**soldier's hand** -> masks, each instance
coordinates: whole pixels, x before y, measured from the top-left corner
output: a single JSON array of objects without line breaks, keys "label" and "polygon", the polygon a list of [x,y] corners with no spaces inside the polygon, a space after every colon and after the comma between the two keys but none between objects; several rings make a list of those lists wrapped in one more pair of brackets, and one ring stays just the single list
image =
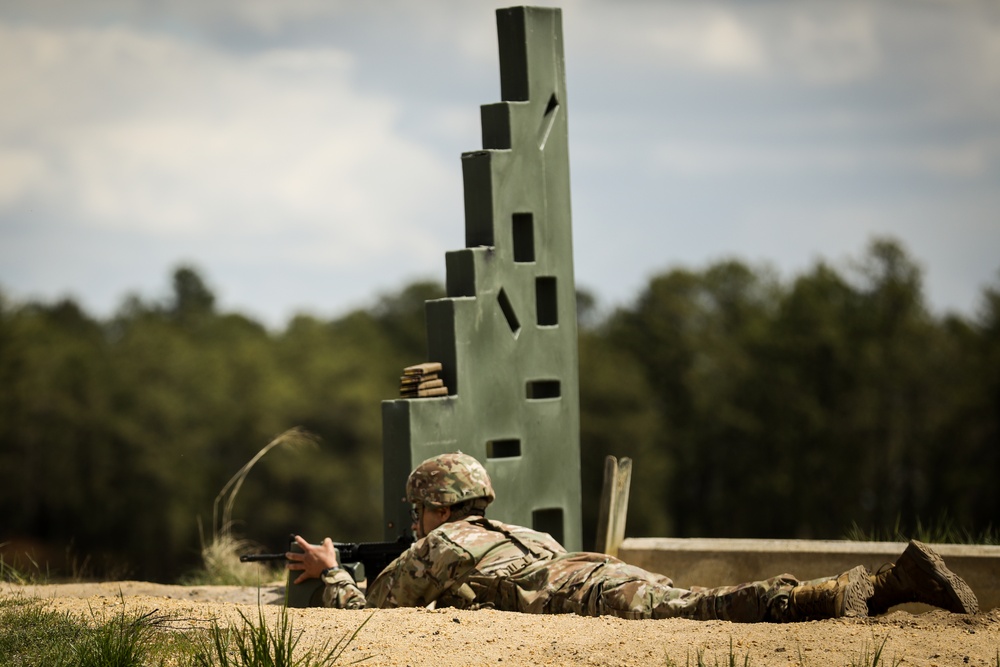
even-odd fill
[{"label": "soldier's hand", "polygon": [[303,572],[292,582],[297,584],[312,578],[318,578],[325,569],[338,566],[337,556],[333,541],[326,537],[320,545],[312,545],[299,535],[295,535],[295,541],[302,550],[301,553],[292,551],[286,552],[287,569]]}]

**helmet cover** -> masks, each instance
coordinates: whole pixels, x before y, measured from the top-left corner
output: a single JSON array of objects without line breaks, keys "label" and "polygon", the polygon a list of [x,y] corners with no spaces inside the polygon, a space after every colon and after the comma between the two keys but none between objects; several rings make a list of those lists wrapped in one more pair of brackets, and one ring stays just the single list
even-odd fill
[{"label": "helmet cover", "polygon": [[472,506],[483,509],[496,498],[487,471],[474,457],[459,452],[438,455],[423,462],[409,475],[406,486],[406,501],[415,504],[422,504],[434,507],[446,507],[472,500],[480,500]]}]

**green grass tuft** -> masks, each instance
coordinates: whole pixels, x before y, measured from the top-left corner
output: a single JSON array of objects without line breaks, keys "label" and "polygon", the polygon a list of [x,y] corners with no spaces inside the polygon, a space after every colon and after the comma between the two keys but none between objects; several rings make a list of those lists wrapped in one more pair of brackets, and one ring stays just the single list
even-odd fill
[{"label": "green grass tuft", "polygon": [[[240,612],[240,622],[234,627],[223,627],[215,620],[209,630],[192,630],[182,633],[170,626],[174,620],[153,610],[144,612],[128,611],[124,606],[108,618],[99,618],[92,610],[90,619],[52,611],[40,599],[17,596],[0,599],[0,667],[161,667],[177,665],[199,667],[324,667],[337,663],[371,616],[351,632],[346,632],[335,644],[328,640],[320,648],[304,650],[298,645],[302,634],[294,629],[286,608],[282,607],[277,621],[273,626],[268,624],[260,606],[255,620]],[[370,656],[347,663],[354,664],[367,660]]]},{"label": "green grass tuft", "polygon": [[[13,561],[7,562],[3,554],[0,554],[0,581],[23,585],[42,583],[48,580],[47,574],[29,554],[22,554],[28,562],[28,566],[24,565],[16,556]],[[9,543],[0,543],[1,548]]]},{"label": "green grass tuft", "polygon": [[4,630],[0,635],[0,667],[25,667],[29,666],[62,667],[148,667],[155,664],[164,665],[163,658],[168,655],[181,656],[186,649],[178,645],[174,634],[160,631],[167,618],[154,612],[128,613],[124,607],[110,618],[100,619],[93,614],[90,621],[47,609],[40,599],[17,596],[0,599],[0,625]]},{"label": "green grass tuft", "polygon": [[[363,627],[370,619],[371,615],[351,633],[345,633],[331,648],[329,640],[316,650],[309,650],[303,653],[296,650],[302,635],[294,630],[286,608],[282,607],[277,621],[273,627],[267,623],[262,609],[258,606],[258,615],[255,621],[240,612],[241,624],[237,627],[224,628],[214,621],[208,635],[195,647],[193,662],[197,667],[320,667],[336,663]],[[347,664],[356,664],[369,658],[365,657]]]},{"label": "green grass tuft", "polygon": [[847,532],[845,539],[855,541],[871,542],[872,541],[907,542],[912,539],[927,543],[936,543],[982,545],[1000,545],[1000,531],[992,526],[988,526],[979,533],[973,533],[958,524],[946,514],[942,514],[927,524],[918,518],[912,530],[903,525],[899,516],[891,529],[877,528],[866,531],[854,522]]},{"label": "green grass tuft", "polygon": [[[899,667],[903,662],[903,657],[894,655],[892,661],[887,663],[884,657],[884,651],[888,638],[888,634],[880,641],[874,635],[872,644],[866,642],[864,648],[855,656],[851,659],[850,667],[883,667],[887,664],[891,667]],[[721,667],[725,665],[732,667],[739,665],[750,667],[751,661],[749,651],[738,657],[735,650],[731,637],[728,655],[724,656],[721,663],[718,655],[714,655],[711,665],[706,660],[704,647],[696,648],[693,666],[690,651],[685,662],[685,667]],[[668,655],[664,655],[664,662],[667,667],[678,667],[678,664]],[[798,649],[798,664],[805,667],[806,663],[801,646]],[[1000,651],[998,651],[996,667],[1000,667]]]},{"label": "green grass tuft", "polygon": [[[887,634],[879,643],[878,639],[873,636],[874,651],[866,641],[863,651],[853,658],[851,663],[851,667],[879,667],[886,664],[883,658],[884,649],[889,637]],[[903,658],[894,655],[891,663],[891,667],[897,667],[902,663]]]},{"label": "green grass tuft", "polygon": [[[737,657],[734,647],[732,638],[731,636],[728,655],[723,658],[724,662],[720,663],[718,655],[713,656],[713,660],[712,667],[722,667],[722,665],[728,665],[728,667],[736,667],[741,664],[744,667],[750,667],[751,663],[749,650],[741,657]],[[705,651],[704,647],[697,647],[695,655],[694,667],[708,667],[705,657]],[[665,667],[677,667],[677,665],[669,655],[665,655]],[[692,667],[691,661],[692,657],[689,651],[685,663],[686,667]]]},{"label": "green grass tuft", "polygon": [[66,667],[143,667],[149,664],[153,655],[161,651],[161,645],[159,641],[165,637],[165,633],[159,633],[167,619],[155,610],[146,612],[126,612],[122,598],[123,608],[109,619],[98,619],[94,617],[95,625],[87,629],[73,646],[74,653],[72,662],[66,663]]},{"label": "green grass tuft", "polygon": [[0,598],[0,649],[0,667],[27,665],[57,665],[65,662],[70,656],[70,648],[84,632],[84,625],[65,614],[46,609],[39,600],[20,596]]}]

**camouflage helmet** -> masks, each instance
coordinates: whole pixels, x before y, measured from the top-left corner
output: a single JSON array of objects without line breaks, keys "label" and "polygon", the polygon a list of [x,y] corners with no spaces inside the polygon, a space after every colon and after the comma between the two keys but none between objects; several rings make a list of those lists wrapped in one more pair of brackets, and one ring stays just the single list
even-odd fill
[{"label": "camouflage helmet", "polygon": [[472,506],[483,509],[496,498],[487,470],[474,458],[460,452],[438,455],[425,461],[409,475],[406,486],[406,501],[415,504],[422,504],[434,507],[446,507],[472,500],[479,500]]}]

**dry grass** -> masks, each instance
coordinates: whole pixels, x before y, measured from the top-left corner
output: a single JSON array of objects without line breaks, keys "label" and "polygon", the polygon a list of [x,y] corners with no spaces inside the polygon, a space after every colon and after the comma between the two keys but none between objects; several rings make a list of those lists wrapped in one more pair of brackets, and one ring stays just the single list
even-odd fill
[{"label": "dry grass", "polygon": [[211,540],[206,542],[200,523],[203,569],[190,574],[184,581],[189,584],[201,584],[253,586],[275,580],[281,576],[281,569],[261,564],[248,565],[240,562],[240,556],[251,552],[258,546],[251,541],[236,537],[233,533],[232,511],[237,496],[251,470],[266,454],[281,446],[295,447],[316,444],[316,436],[299,427],[294,427],[278,435],[262,448],[231,478],[217,495],[214,502]]}]

